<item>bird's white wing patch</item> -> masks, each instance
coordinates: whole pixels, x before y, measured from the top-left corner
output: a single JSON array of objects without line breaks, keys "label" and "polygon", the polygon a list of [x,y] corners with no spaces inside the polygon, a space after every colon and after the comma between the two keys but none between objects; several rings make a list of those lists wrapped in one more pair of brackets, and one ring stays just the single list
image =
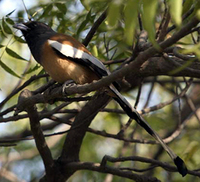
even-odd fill
[{"label": "bird's white wing patch", "polygon": [[90,61],[91,63],[100,68],[104,70],[108,73],[109,73],[108,71],[103,64],[103,63],[93,56],[83,51],[73,47],[73,46],[67,44],[63,44],[54,40],[48,40],[49,45],[67,57],[75,58],[80,59],[86,59]]}]

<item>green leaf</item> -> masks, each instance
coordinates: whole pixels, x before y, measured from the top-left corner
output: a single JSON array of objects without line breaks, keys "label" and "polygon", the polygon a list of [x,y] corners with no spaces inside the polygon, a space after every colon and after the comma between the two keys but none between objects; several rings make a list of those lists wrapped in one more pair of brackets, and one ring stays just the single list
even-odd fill
[{"label": "green leaf", "polygon": [[197,16],[198,19],[200,19],[200,1],[198,0],[199,1],[195,1],[194,6],[195,8],[193,14],[192,12],[193,16]]},{"label": "green leaf", "polygon": [[10,68],[0,60],[0,66],[7,72],[16,77],[21,78],[21,77]]},{"label": "green leaf", "polygon": [[14,58],[26,61],[28,61],[22,57],[12,50],[7,47],[6,46],[5,52],[6,50],[7,54]]},{"label": "green leaf", "polygon": [[6,46],[0,44],[0,49]]},{"label": "green leaf", "polygon": [[92,48],[92,54],[96,57],[98,57],[98,50],[96,45],[93,45]]},{"label": "green leaf", "polygon": [[172,18],[172,19],[177,27],[181,26],[182,20],[182,7],[183,9],[182,4],[182,0],[168,0],[168,2],[170,9],[170,14]]},{"label": "green leaf", "polygon": [[129,0],[126,5],[125,8],[124,12],[125,16],[125,34],[124,32],[126,40],[126,41],[129,45],[133,44],[133,41],[135,30],[137,19],[138,12],[138,8],[139,0]]},{"label": "green leaf", "polygon": [[20,37],[15,35],[14,34],[14,39],[19,42],[22,43],[26,43],[26,41]]},{"label": "green leaf", "polygon": [[63,3],[55,3],[55,5],[58,9],[60,11],[64,14],[66,14],[67,10],[66,5]]},{"label": "green leaf", "polygon": [[183,5],[183,10],[182,14],[185,14],[192,6],[194,2],[194,0],[186,0]]},{"label": "green leaf", "polygon": [[10,16],[16,9],[14,9],[14,10],[7,14],[6,17]]},{"label": "green leaf", "polygon": [[3,37],[7,38],[7,37],[4,31],[3,30],[2,26],[0,26],[0,33],[1,37]]},{"label": "green leaf", "polygon": [[89,11],[90,7],[90,2],[87,0],[80,0],[82,4],[85,8],[85,9]]},{"label": "green leaf", "polygon": [[194,141],[190,143],[187,147],[186,151],[184,155],[185,155],[185,161],[188,161],[192,159],[195,154],[195,152],[196,154],[199,148],[199,143],[196,141]]},{"label": "green leaf", "polygon": [[121,5],[120,7],[121,3],[118,2],[120,1],[112,1],[109,6],[108,11],[108,17],[107,15],[108,24],[112,27],[114,27],[117,23],[120,17],[120,13]]},{"label": "green leaf", "polygon": [[200,59],[200,50],[199,52],[200,48],[200,43],[196,44],[191,47],[187,47],[183,50],[180,52],[183,54],[188,54],[193,53],[198,57],[196,58]]},{"label": "green leaf", "polygon": [[80,33],[81,32],[82,32],[86,26],[88,22],[87,20],[84,20],[80,25],[77,31],[77,37]]},{"label": "green leaf", "polygon": [[6,20],[7,23],[13,26],[15,23],[11,18],[7,17]]},{"label": "green leaf", "polygon": [[12,34],[12,31],[8,24],[6,22],[4,18],[2,20],[2,25],[4,32],[8,34]]},{"label": "green leaf", "polygon": [[86,17],[87,22],[88,21],[92,20],[92,17],[91,8]]},{"label": "green leaf", "polygon": [[20,11],[18,11],[17,14],[17,19],[20,19],[18,20],[23,19],[24,11],[22,10]]},{"label": "green leaf", "polygon": [[[52,12],[53,6],[54,5],[50,4],[48,5],[44,8],[44,12],[42,14],[38,19],[38,20],[42,18],[48,16],[46,15],[50,14],[51,10]],[[34,18],[34,15],[33,16]]]},{"label": "green leaf", "polygon": [[34,67],[29,69],[26,73],[27,74],[32,73],[32,72],[37,70],[38,69],[42,67],[38,64],[37,63]]},{"label": "green leaf", "polygon": [[196,13],[196,17],[200,20],[200,11],[199,9]]},{"label": "green leaf", "polygon": [[158,1],[156,0],[143,0],[143,8],[142,17],[144,28],[148,33],[148,35],[149,39],[154,46],[155,47],[158,49],[159,49],[159,47],[155,39],[156,32],[155,29],[155,19],[158,5]]},{"label": "green leaf", "polygon": [[77,35],[78,36],[85,28],[87,24],[92,18],[91,14],[91,10],[90,10],[87,15],[85,20],[81,23],[77,30],[76,36]]},{"label": "green leaf", "polygon": [[52,10],[53,9],[53,5],[51,4],[49,4],[45,9],[43,14],[45,15],[49,14]]}]

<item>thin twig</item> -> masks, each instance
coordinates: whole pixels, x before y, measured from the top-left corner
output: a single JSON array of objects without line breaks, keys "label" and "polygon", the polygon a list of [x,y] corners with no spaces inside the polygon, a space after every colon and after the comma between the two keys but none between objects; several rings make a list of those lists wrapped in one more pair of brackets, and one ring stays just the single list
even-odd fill
[{"label": "thin twig", "polygon": [[151,165],[150,167],[143,169],[134,168],[126,167],[121,167],[118,169],[131,171],[140,172],[145,172],[153,169],[157,167],[157,165]]},{"label": "thin twig", "polygon": [[194,114],[194,115],[196,118],[199,124],[200,124],[200,119],[198,114],[197,113],[197,108],[196,108],[194,103],[193,103],[192,99],[190,99],[187,95],[183,96],[185,97],[187,103]]},{"label": "thin twig", "polygon": [[134,107],[136,110],[140,99],[141,93],[142,92],[143,80],[142,80],[139,86],[139,87],[136,99],[134,106]]},{"label": "thin twig", "polygon": [[170,19],[170,15],[168,11],[168,8],[166,0],[164,2],[165,8],[163,17],[161,21],[160,25],[156,34],[156,39],[158,36],[158,42],[159,42],[163,41],[167,33],[167,30]]},{"label": "thin twig", "polygon": [[86,37],[83,41],[83,43],[82,41],[83,45],[87,46],[91,40],[97,30],[100,25],[105,19],[107,15],[107,8],[102,14],[94,23],[92,27],[88,33]]},{"label": "thin twig", "polygon": [[[141,157],[137,156],[121,157],[116,158],[106,155],[102,160],[101,165],[103,169],[104,165],[105,167],[107,162],[108,161],[113,163],[118,162],[133,161],[137,161],[147,163],[153,164],[163,168],[169,171],[177,171],[177,168],[176,167],[163,162],[161,162],[157,160]],[[200,173],[193,170],[192,172],[192,170],[188,170],[188,174],[194,175],[196,176],[200,176]]]},{"label": "thin twig", "polygon": [[[183,15],[182,20],[183,21],[193,13],[194,9],[194,7],[193,7],[189,10],[187,11],[189,12],[187,12]],[[173,25],[172,26],[168,28],[167,33],[168,33],[175,29],[176,27],[177,26]]]},{"label": "thin twig", "polygon": [[0,104],[0,111],[2,108],[5,104],[6,102],[7,104],[7,101],[15,95],[26,87],[31,83],[36,80],[44,77],[47,77],[47,74],[43,75],[36,75],[38,76],[35,75],[33,76],[28,80],[21,86],[17,88],[8,95]]},{"label": "thin twig", "polygon": [[138,13],[138,19],[140,30],[141,31],[143,31],[143,27],[141,15],[142,14]]},{"label": "thin twig", "polygon": [[154,77],[152,83],[151,82],[151,87],[148,94],[146,102],[143,107],[145,109],[148,105],[153,91],[155,84],[155,83],[157,79],[157,77]]},{"label": "thin twig", "polygon": [[192,79],[190,79],[187,84],[186,86],[181,93],[170,100],[166,101],[167,102],[160,103],[157,105],[153,106],[149,108],[144,109],[142,110],[142,114],[146,114],[144,113],[160,109],[166,106],[167,105],[171,104],[172,103],[178,99],[184,96],[187,91],[192,83]]}]

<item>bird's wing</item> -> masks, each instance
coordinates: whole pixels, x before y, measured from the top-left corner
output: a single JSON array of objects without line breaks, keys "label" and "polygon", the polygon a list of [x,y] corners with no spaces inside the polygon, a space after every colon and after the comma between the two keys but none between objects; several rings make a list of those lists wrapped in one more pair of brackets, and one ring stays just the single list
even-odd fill
[{"label": "bird's wing", "polygon": [[72,61],[77,62],[77,63],[88,67],[94,71],[95,71],[97,75],[101,78],[102,76],[106,76],[110,74],[109,72],[103,64],[103,63],[96,58],[92,55],[88,53],[69,44],[65,44],[58,41],[49,39],[48,42],[51,47],[55,50],[58,55],[63,56],[64,56]]}]

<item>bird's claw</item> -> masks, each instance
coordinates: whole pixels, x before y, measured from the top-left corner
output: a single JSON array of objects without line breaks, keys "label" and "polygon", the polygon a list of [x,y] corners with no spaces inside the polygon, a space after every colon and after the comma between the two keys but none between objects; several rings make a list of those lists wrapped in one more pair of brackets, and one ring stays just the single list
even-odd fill
[{"label": "bird's claw", "polygon": [[62,91],[63,95],[66,95],[64,96],[68,95],[66,91],[66,89],[75,85],[77,84],[72,80],[69,80],[65,82],[62,87]]}]

